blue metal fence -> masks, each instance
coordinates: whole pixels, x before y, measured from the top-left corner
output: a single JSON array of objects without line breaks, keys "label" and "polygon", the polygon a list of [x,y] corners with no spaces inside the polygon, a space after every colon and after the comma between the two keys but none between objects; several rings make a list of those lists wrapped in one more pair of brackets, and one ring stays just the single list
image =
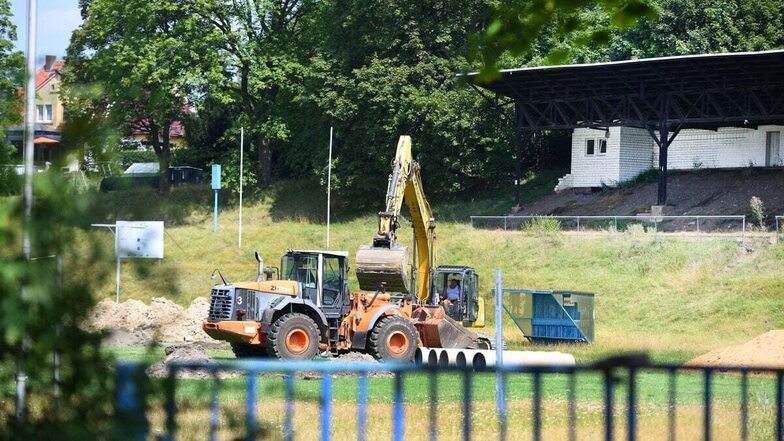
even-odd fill
[{"label": "blue metal fence", "polygon": [[[749,399],[750,377],[764,387],[775,388],[774,398],[769,406],[757,410],[755,425],[761,421],[763,433],[756,438],[782,440],[782,382],[784,370],[730,367],[699,367],[648,363],[644,354],[609,359],[590,365],[563,367],[504,367],[499,370],[507,384],[519,376],[530,378],[530,415],[524,420],[509,421],[505,410],[494,416],[495,439],[522,439],[521,427],[530,428],[532,440],[542,440],[546,421],[543,416],[545,396],[554,387],[565,387],[565,393],[566,437],[570,440],[584,439],[578,420],[578,387],[576,378],[587,374],[598,381],[590,387],[601,386],[602,439],[615,440],[624,431],[626,440],[638,439],[640,375],[655,374],[666,380],[666,425],[656,439],[676,440],[678,424],[699,428],[702,439],[713,440],[712,426],[715,421],[714,383],[721,378],[721,393],[726,395],[730,384],[737,389],[737,417],[738,439],[753,439],[749,430],[750,412]],[[197,370],[209,374],[211,384],[208,410],[209,418],[204,418],[204,439],[218,440],[221,381],[219,374],[225,372],[240,372],[246,379],[244,428],[247,439],[259,439],[258,400],[261,382],[283,375],[284,393],[284,415],[281,433],[266,434],[273,439],[295,440],[295,375],[307,372],[320,377],[320,416],[301,415],[313,424],[318,424],[320,440],[334,440],[334,429],[346,421],[335,420],[333,376],[349,375],[357,377],[356,414],[356,439],[368,440],[369,422],[378,415],[369,415],[369,375],[385,372],[392,376],[392,423],[389,437],[396,441],[405,439],[407,425],[422,426],[416,433],[423,439],[439,440],[438,392],[437,379],[443,375],[457,375],[462,384],[454,386],[462,388],[460,426],[462,440],[480,439],[474,433],[473,420],[475,371],[453,368],[432,369],[413,365],[382,365],[373,363],[248,361],[242,360],[228,363],[171,365],[169,379],[164,381],[166,393],[162,407],[165,412],[164,434],[159,439],[171,440],[178,439],[177,373],[186,370]],[[150,425],[147,414],[155,398],[154,394],[145,394],[147,378],[142,363],[122,363],[117,366],[117,416],[133,430],[124,434],[131,438],[148,439]],[[701,419],[687,421],[678,421],[679,392],[678,379],[683,378],[700,383]],[[404,377],[423,374],[429,383],[427,409],[415,415],[405,415]],[[506,394],[504,410],[510,403],[521,398]],[[544,382],[554,377],[565,379],[556,386]],[[725,396],[719,404],[725,408],[728,402]]]}]

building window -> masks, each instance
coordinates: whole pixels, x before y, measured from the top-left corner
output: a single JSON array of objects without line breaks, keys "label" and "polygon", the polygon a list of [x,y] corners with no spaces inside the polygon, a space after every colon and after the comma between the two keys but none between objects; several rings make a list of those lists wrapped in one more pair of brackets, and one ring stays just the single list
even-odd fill
[{"label": "building window", "polygon": [[36,105],[37,111],[37,122],[52,122],[53,112],[53,105],[51,104]]},{"label": "building window", "polygon": [[599,139],[598,141],[599,149],[598,155],[602,155],[606,154],[607,150],[607,140],[605,139]]},{"label": "building window", "polygon": [[586,155],[589,156],[593,156],[595,153],[595,140],[591,139],[587,139],[589,140],[586,140]]}]

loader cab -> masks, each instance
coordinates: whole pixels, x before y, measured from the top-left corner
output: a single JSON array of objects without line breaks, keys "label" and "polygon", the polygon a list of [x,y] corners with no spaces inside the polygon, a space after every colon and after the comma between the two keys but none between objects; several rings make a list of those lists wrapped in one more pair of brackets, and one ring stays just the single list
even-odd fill
[{"label": "loader cab", "polygon": [[440,266],[433,271],[431,278],[431,304],[443,304],[451,280],[456,280],[459,291],[459,300],[455,303],[443,306],[447,315],[467,327],[484,327],[484,303],[479,290],[479,276],[473,268],[461,266]]},{"label": "loader cab", "polygon": [[322,310],[327,318],[334,318],[344,316],[350,308],[350,303],[348,281],[348,253],[339,251],[289,250],[281,259],[281,268],[280,275],[281,279],[299,282],[303,299],[308,300]]}]

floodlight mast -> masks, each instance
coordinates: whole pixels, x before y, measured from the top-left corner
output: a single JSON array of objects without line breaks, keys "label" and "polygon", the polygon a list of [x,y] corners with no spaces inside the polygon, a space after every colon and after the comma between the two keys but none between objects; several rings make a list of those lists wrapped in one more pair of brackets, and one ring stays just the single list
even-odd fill
[{"label": "floodlight mast", "polygon": [[[25,89],[25,135],[24,158],[24,188],[23,192],[24,206],[24,216],[22,238],[22,249],[25,260],[29,262],[31,258],[31,248],[30,231],[33,189],[33,171],[35,124],[34,116],[35,98],[36,39],[37,27],[37,0],[28,0],[27,17],[27,81]],[[17,360],[16,391],[16,417],[19,423],[23,423],[25,419],[26,397],[26,384],[27,378],[24,365],[27,341],[27,331],[23,329]],[[24,302],[27,297],[26,281],[21,287],[21,297]]]}]

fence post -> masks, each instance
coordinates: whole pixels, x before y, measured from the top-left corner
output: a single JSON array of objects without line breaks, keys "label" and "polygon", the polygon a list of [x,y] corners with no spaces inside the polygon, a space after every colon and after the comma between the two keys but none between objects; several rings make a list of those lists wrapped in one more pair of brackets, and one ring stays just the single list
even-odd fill
[{"label": "fence post", "polygon": [[504,216],[504,231],[507,231],[507,216]]},{"label": "fence post", "polygon": [[614,221],[614,229],[617,234],[618,231],[618,225],[617,220],[618,220],[617,216],[615,216],[613,217]]},{"label": "fence post", "polygon": [[696,221],[697,229],[697,233],[699,234],[701,233],[700,228],[700,218],[701,217],[697,216]]},{"label": "fence post", "polygon": [[495,298],[496,302],[495,309],[495,327],[496,372],[496,406],[499,419],[499,440],[504,441],[506,438],[507,418],[505,396],[505,377],[502,370],[503,366],[503,330],[502,323],[503,293],[502,274],[501,270],[496,270],[495,275]]},{"label": "fence post", "polygon": [[122,363],[117,366],[116,372],[117,380],[117,391],[116,402],[118,429],[121,435],[130,439],[141,440],[147,439],[148,427],[148,422],[144,412],[143,396],[137,381],[140,375],[144,375],[143,367],[141,363]]},{"label": "fence post", "polygon": [[580,228],[580,216],[576,216],[577,226],[577,232],[579,236]]},{"label": "fence post", "polygon": [[332,373],[325,373],[322,378],[321,387],[321,441],[328,441],[332,439],[332,398],[333,400],[332,392]]},{"label": "fence post", "polygon": [[746,224],[746,217],[747,216],[743,215],[742,220],[742,244],[746,245],[745,244],[745,240]]}]

